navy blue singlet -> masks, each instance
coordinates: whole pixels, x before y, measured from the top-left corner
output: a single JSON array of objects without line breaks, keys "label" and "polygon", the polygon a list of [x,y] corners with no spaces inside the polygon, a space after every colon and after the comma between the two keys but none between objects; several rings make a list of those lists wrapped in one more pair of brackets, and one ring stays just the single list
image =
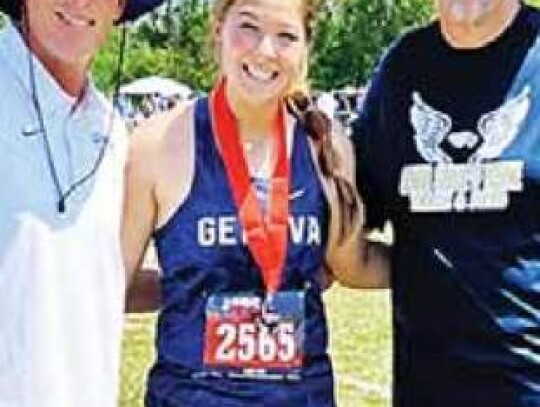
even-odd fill
[{"label": "navy blue singlet", "polygon": [[[260,272],[246,246],[242,244],[234,203],[224,167],[212,133],[207,99],[200,99],[195,105],[195,174],[190,194],[165,225],[155,232],[154,237],[162,270],[163,308],[159,318],[157,334],[157,360],[149,376],[146,403],[148,407],[181,406],[211,407],[256,406],[296,407],[300,406],[327,407],[334,406],[333,381],[331,364],[327,352],[327,329],[322,299],[321,272],[327,240],[329,212],[328,205],[313,162],[306,135],[299,126],[295,130],[291,160],[290,212],[292,216],[286,262],[280,290],[304,290],[306,297],[305,354],[301,380],[292,382],[220,378],[213,377],[203,364],[203,352],[206,302],[209,295],[222,292],[264,292],[264,286]],[[316,243],[313,237],[315,231],[320,237]]]}]

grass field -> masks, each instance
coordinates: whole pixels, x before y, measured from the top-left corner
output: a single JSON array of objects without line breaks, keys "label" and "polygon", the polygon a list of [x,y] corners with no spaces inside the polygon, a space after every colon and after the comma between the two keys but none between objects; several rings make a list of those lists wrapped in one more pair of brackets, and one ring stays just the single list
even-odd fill
[{"label": "grass field", "polygon": [[[390,387],[391,345],[389,295],[387,291],[372,292],[368,291],[355,291],[334,287],[326,293],[325,298],[328,308],[328,316],[330,328],[330,351],[333,358],[336,375],[338,404],[341,407],[386,407],[390,405]],[[130,316],[126,329],[122,366],[121,407],[141,407],[146,370],[152,359],[153,333],[154,316]]]}]

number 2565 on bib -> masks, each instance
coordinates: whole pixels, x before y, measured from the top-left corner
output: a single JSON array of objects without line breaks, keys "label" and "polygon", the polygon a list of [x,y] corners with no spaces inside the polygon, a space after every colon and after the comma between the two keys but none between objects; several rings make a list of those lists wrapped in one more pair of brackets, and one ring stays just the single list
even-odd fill
[{"label": "number 2565 on bib", "polygon": [[277,293],[266,298],[248,293],[224,293],[210,296],[206,308],[206,322],[204,356],[204,362],[207,367],[226,369],[262,369],[295,370],[301,368],[303,360],[304,332],[304,291],[287,291]]}]

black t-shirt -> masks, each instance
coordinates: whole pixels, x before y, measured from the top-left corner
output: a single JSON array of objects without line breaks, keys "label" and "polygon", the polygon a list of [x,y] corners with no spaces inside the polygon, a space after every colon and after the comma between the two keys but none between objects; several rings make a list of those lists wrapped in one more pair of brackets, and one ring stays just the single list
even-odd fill
[{"label": "black t-shirt", "polygon": [[442,36],[439,22],[409,33],[397,41],[384,56],[374,77],[360,117],[353,125],[353,139],[357,156],[358,187],[365,201],[369,227],[380,227],[388,218],[394,225],[396,239],[393,252],[393,291],[396,344],[394,401],[397,406],[540,406],[540,174],[533,170],[540,163],[540,132],[530,135],[534,149],[512,156],[512,146],[522,137],[519,132],[536,97],[527,87],[509,97],[509,92],[524,60],[535,41],[540,27],[540,13],[532,8],[523,5],[515,20],[500,37],[480,49],[460,50],[452,48]]}]

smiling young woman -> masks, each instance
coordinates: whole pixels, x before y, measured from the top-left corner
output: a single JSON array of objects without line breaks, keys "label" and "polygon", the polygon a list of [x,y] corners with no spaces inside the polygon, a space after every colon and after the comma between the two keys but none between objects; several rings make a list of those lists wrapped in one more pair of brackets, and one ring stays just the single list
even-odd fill
[{"label": "smiling young woman", "polygon": [[146,406],[245,405],[334,407],[333,371],[327,349],[327,330],[321,293],[327,286],[329,269],[349,285],[376,286],[387,284],[385,260],[366,243],[360,232],[362,224],[361,204],[353,186],[353,162],[349,142],[343,137],[330,137],[331,122],[298,93],[306,79],[308,52],[312,40],[316,3],[308,0],[240,0],[215,2],[213,32],[215,49],[220,68],[219,78],[209,97],[154,120],[135,134],[128,166],[123,237],[127,271],[135,271],[150,237],[154,237],[162,270],[163,308],[159,318],[157,360],[149,376]]}]

